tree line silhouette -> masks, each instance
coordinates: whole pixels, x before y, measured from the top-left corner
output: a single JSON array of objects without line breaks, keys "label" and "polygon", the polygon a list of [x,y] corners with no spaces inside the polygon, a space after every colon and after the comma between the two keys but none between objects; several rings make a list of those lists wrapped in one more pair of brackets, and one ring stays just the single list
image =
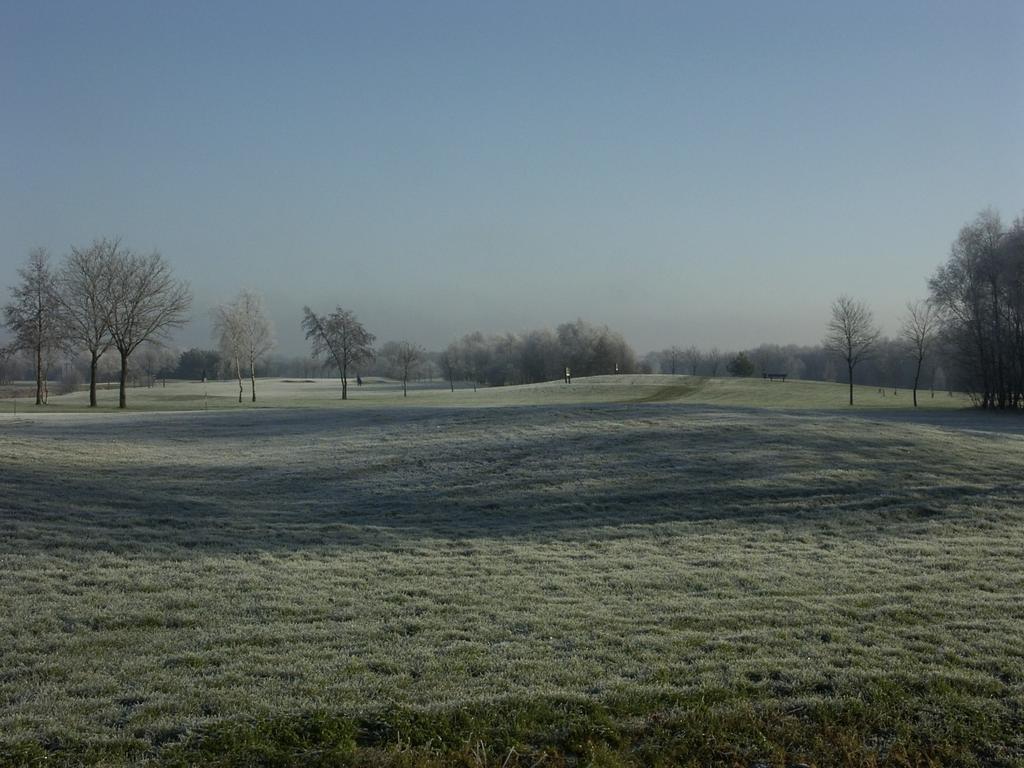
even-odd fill
[{"label": "tree line silhouette", "polygon": [[579,318],[548,329],[486,334],[475,330],[432,353],[409,341],[390,341],[375,350],[375,338],[350,310],[340,307],[322,314],[304,307],[302,324],[312,355],[293,357],[273,354],[273,331],[259,294],[246,290],[213,311],[213,333],[217,349],[192,349],[172,354],[167,349],[169,333],[185,324],[192,299],[188,284],[176,279],[160,253],[138,254],[122,246],[119,240],[101,239],[84,248],[73,248],[56,269],[44,248],[31,251],[2,315],[11,338],[0,350],[0,384],[32,371],[37,405],[46,403],[49,372],[59,366],[67,377],[69,359],[87,360],[90,404],[95,406],[97,381],[107,350],[118,352],[119,407],[126,406],[126,387],[133,373],[144,372],[148,379],[230,375],[238,380],[241,402],[244,370],[255,398],[258,364],[265,375],[312,377],[332,368],[341,376],[342,398],[347,398],[349,377],[376,373],[399,378],[406,393],[410,379],[423,375],[444,378],[453,390],[458,382],[482,386],[522,384],[604,374],[660,373],[710,376],[785,373],[787,377],[848,383],[853,404],[853,382],[911,392],[913,404],[918,405],[918,389],[965,390],[981,408],[1018,409],[1024,406],[1024,218],[1005,225],[996,211],[985,210],[960,230],[947,259],[930,278],[928,298],[909,303],[896,337],[883,337],[867,305],[845,294],[834,300],[821,345],[764,345],[734,352],[677,345],[639,357],[620,332]]}]

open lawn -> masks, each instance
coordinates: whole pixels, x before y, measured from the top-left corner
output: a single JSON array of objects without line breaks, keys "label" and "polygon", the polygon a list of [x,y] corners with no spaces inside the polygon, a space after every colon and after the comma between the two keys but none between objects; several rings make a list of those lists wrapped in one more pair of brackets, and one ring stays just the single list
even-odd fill
[{"label": "open lawn", "polygon": [[[257,403],[251,403],[248,379],[245,383],[244,401],[240,405],[236,381],[195,382],[174,381],[149,387],[130,387],[127,394],[130,411],[203,410],[312,407],[317,408],[386,406],[445,407],[578,404],[593,403],[669,402],[777,408],[848,408],[848,390],[845,385],[799,380],[772,382],[750,378],[719,378],[661,375],[611,375],[577,379],[570,385],[557,382],[519,386],[474,389],[472,385],[459,381],[453,393],[444,381],[411,383],[408,397],[402,397],[400,382],[372,378],[361,388],[350,382],[348,401],[341,401],[339,379],[274,379],[257,381]],[[61,396],[51,394],[49,405],[36,409],[32,383],[18,385],[20,396],[17,408],[20,412],[49,411],[89,411],[87,391]],[[906,409],[912,407],[911,391],[856,386],[855,408]],[[922,409],[964,409],[971,404],[964,394],[921,390],[918,399]],[[118,394],[116,385],[101,385],[98,391],[98,410],[117,410]],[[16,404],[0,388],[0,415],[13,412]]]},{"label": "open lawn", "polygon": [[861,409],[846,409],[844,385],[670,377],[603,377],[575,382],[489,390],[418,389],[405,400],[392,384],[370,384],[341,404],[336,382],[265,383],[259,409],[230,403],[232,384],[209,385],[211,412],[158,413],[202,407],[201,383],[131,390],[128,401],[145,412],[115,413],[116,391],[105,392],[101,413],[77,413],[84,394],[51,399],[51,407],[0,413],[0,764],[329,765],[613,765],[1020,766],[1024,759],[1024,420],[962,410],[965,401],[940,393],[912,413],[909,394],[860,389]]}]

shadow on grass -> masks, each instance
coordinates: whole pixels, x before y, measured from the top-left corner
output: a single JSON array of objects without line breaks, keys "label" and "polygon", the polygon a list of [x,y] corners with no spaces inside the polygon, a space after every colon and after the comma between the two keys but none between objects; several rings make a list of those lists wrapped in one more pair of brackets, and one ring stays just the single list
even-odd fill
[{"label": "shadow on grass", "polygon": [[[185,458],[204,450],[203,461],[168,463],[164,452],[152,460],[115,465],[98,458],[95,467],[70,470],[21,462],[6,467],[0,482],[6,502],[0,529],[10,550],[94,549],[122,551],[145,549],[240,552],[327,547],[410,547],[425,539],[512,538],[526,540],[590,540],[628,535],[632,527],[722,520],[741,525],[783,526],[792,531],[842,524],[846,535],[877,535],[930,519],[962,515],[965,503],[1011,505],[1020,493],[1020,460],[987,464],[985,478],[977,478],[972,454],[960,458],[894,427],[847,418],[823,422],[823,417],[733,409],[633,406],[465,410],[424,409],[220,414],[182,419],[128,419],[116,433],[120,444],[140,448],[170,445]],[[31,425],[33,437],[74,441],[81,450],[110,438],[110,423],[89,419],[71,426]],[[260,453],[250,462],[237,460],[237,452],[285,440],[279,463]]]}]

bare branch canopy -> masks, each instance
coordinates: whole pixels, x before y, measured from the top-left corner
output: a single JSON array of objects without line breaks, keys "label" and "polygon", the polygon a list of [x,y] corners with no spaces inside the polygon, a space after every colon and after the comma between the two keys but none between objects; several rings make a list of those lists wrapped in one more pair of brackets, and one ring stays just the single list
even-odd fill
[{"label": "bare branch canopy", "polygon": [[870,357],[873,353],[881,333],[875,324],[873,315],[867,305],[844,294],[834,301],[832,308],[832,314],[823,343],[824,348],[846,362],[849,376],[849,404],[853,406],[853,394],[854,371],[857,365]]},{"label": "bare branch canopy", "polygon": [[109,327],[114,346],[121,355],[119,407],[125,409],[129,357],[143,342],[162,339],[170,330],[181,326],[186,322],[192,299],[187,283],[175,279],[170,267],[158,252],[145,256],[122,250],[114,259],[113,272],[114,287],[109,310]]}]

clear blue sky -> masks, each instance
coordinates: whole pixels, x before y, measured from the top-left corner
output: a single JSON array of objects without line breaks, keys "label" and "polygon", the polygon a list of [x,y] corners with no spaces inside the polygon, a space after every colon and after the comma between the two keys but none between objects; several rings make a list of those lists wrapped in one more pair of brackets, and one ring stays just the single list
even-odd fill
[{"label": "clear blue sky", "polygon": [[869,302],[890,334],[906,300],[924,295],[926,279],[945,257],[959,227],[987,205],[1011,219],[1024,211],[1024,2],[434,3],[1,2],[0,20],[0,289],[9,285],[31,246],[44,245],[57,256],[100,235],[118,235],[137,250],[159,249],[196,291],[195,321],[179,336],[179,344],[208,344],[207,308],[247,285],[267,295],[285,351],[301,353],[300,307],[351,307],[381,339],[409,338],[435,348],[466,331],[535,328],[582,316],[621,329],[640,351],[676,343],[736,348],[766,341],[811,343],[820,339],[831,299],[844,290]]}]

